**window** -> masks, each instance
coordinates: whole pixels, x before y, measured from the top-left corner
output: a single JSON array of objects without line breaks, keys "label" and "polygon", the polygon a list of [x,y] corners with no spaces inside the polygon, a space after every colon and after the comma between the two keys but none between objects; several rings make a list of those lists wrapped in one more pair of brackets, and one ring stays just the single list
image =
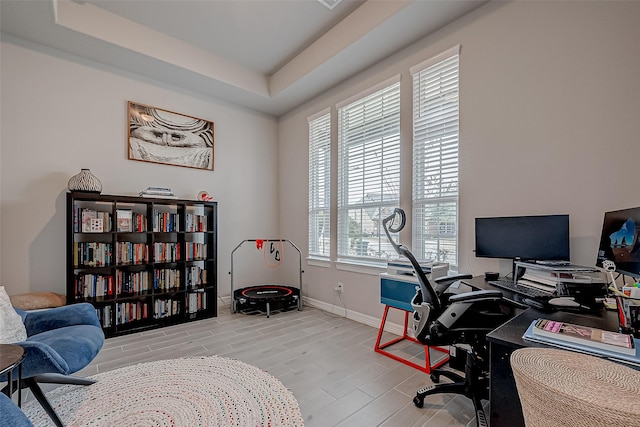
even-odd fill
[{"label": "window", "polygon": [[343,259],[348,259],[374,262],[396,256],[394,249],[387,240],[382,227],[382,220],[391,213],[399,204],[400,178],[400,80],[398,76],[338,105],[338,256]]},{"label": "window", "polygon": [[459,45],[431,59],[410,69],[413,79],[413,230],[412,250],[416,257],[449,263],[452,266],[457,266],[458,206],[459,103]]},{"label": "window", "polygon": [[308,118],[309,132],[309,248],[308,252],[310,256],[329,257],[330,253],[330,160],[331,134],[330,113],[328,109]]}]

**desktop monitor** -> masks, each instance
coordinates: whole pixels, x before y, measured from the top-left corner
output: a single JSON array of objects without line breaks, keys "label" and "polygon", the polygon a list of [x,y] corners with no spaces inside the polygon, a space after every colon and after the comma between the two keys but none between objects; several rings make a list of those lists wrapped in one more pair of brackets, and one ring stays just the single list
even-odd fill
[{"label": "desktop monitor", "polygon": [[475,251],[477,257],[499,258],[528,261],[549,260],[570,261],[569,215],[545,215],[475,218]]},{"label": "desktop monitor", "polygon": [[608,260],[613,261],[616,266],[616,270],[624,274],[628,274],[640,278],[640,207],[608,212],[605,213],[597,258],[595,265],[602,266],[603,261]]}]

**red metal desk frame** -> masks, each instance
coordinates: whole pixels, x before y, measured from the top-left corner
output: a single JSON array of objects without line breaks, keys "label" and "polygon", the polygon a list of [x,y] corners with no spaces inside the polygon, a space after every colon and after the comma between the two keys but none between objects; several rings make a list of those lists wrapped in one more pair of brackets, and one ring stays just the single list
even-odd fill
[{"label": "red metal desk frame", "polygon": [[[408,335],[408,324],[409,312],[400,308],[388,305],[385,305],[384,313],[382,319],[374,349],[377,352],[428,374],[434,369],[448,362],[449,358],[449,352],[448,348],[424,345],[425,365],[423,366],[395,354],[389,352],[383,349],[400,342],[404,340],[408,340],[420,344],[413,336]],[[404,320],[403,335],[381,344],[381,341],[389,309],[393,308],[404,311]],[[448,354],[442,359],[431,365],[429,350],[430,348]]]}]

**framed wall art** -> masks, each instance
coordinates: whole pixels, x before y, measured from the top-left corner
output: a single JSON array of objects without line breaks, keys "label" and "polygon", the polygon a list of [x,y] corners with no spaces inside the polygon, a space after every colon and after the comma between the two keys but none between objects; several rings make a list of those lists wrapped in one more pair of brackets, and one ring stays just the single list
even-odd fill
[{"label": "framed wall art", "polygon": [[129,125],[128,130],[128,158],[134,160],[201,169],[213,170],[214,160],[214,123],[209,121],[142,104],[129,101],[128,106]]}]

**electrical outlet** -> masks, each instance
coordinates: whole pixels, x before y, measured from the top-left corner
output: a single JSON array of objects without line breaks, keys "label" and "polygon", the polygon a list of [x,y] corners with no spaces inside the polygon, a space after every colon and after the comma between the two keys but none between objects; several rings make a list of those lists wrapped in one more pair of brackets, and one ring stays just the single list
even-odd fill
[{"label": "electrical outlet", "polygon": [[336,287],[334,288],[336,292],[340,294],[343,293],[344,289],[344,284],[342,282],[338,282]]}]

